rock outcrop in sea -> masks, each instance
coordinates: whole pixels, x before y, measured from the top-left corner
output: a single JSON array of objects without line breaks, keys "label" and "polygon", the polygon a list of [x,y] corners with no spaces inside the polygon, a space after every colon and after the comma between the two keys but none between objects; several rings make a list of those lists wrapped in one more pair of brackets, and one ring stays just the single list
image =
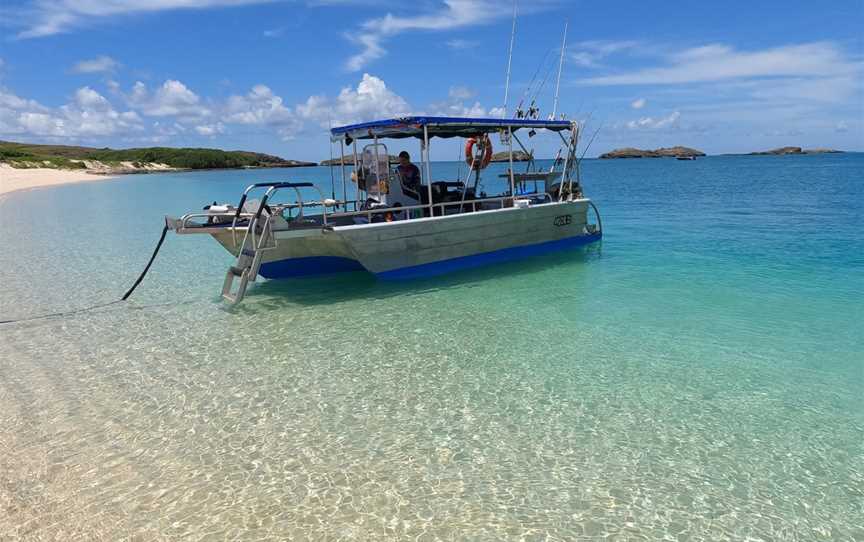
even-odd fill
[{"label": "rock outcrop in sea", "polygon": [[[324,160],[319,163],[319,165],[324,166],[328,166],[333,165],[337,166],[342,165],[342,161],[341,157],[336,157],[336,158]],[[350,165],[353,166],[354,162],[354,158],[353,154],[346,154],[344,158],[346,166]],[[398,156],[390,154],[389,157],[389,163],[394,164],[398,163]],[[359,152],[358,154],[358,161],[359,159]]]},{"label": "rock outcrop in sea", "polygon": [[759,151],[748,153],[750,155],[789,155],[812,154],[837,153],[842,153],[843,151],[828,148],[824,148],[802,149],[801,147],[793,146],[788,146],[765,151]]},{"label": "rock outcrop in sea", "polygon": [[653,150],[640,149],[627,147],[618,149],[602,154],[599,158],[603,159],[626,158],[648,158],[671,157],[691,157],[706,156],[705,153],[699,150],[682,146],[673,146],[675,147],[661,148]]},{"label": "rock outcrop in sea", "polygon": [[[513,162],[522,162],[529,161],[531,157],[529,154],[523,151],[519,150],[513,152]],[[506,150],[501,152],[493,153],[491,160],[493,162],[509,162],[509,154]]]},{"label": "rock outcrop in sea", "polygon": [[[522,150],[512,152],[514,162],[522,162],[530,160],[530,155]],[[507,151],[494,153],[491,159],[492,162],[505,162],[509,161],[509,156]],[[337,166],[341,165],[341,157],[336,157],[336,158],[324,160],[320,162],[320,166],[328,166],[332,165]],[[346,154],[345,159],[345,165],[349,165],[353,166],[354,161],[353,154],[349,155]],[[389,161],[392,165],[398,163],[398,156],[394,155],[389,155]]]}]

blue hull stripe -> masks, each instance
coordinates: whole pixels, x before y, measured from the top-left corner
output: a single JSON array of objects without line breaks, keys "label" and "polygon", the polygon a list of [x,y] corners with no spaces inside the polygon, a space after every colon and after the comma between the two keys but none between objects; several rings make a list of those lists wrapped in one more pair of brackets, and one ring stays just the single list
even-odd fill
[{"label": "blue hull stripe", "polygon": [[540,255],[559,250],[576,247],[592,243],[601,239],[602,233],[598,233],[590,235],[584,235],[529,245],[514,247],[415,266],[398,269],[376,274],[377,277],[387,280],[397,280],[427,277],[443,274],[455,271],[499,263]]},{"label": "blue hull stripe", "polygon": [[[530,245],[514,247],[415,266],[398,269],[376,274],[377,277],[387,280],[401,280],[434,276],[460,270],[467,269],[540,255],[559,250],[576,247],[592,243],[601,239],[601,233],[584,235]],[[268,279],[276,279],[361,271],[366,269],[357,261],[349,258],[330,256],[317,256],[286,259],[262,264],[259,271],[260,275]]]},{"label": "blue hull stripe", "polygon": [[366,269],[360,263],[353,259],[331,256],[317,256],[310,257],[293,258],[264,263],[260,266],[259,274],[268,279],[276,279],[307,276],[330,274],[342,272],[361,271]]}]

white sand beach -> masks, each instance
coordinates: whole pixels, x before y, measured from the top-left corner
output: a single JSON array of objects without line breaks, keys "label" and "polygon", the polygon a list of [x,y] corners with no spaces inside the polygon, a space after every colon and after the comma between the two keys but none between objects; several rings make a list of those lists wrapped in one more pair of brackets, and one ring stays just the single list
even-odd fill
[{"label": "white sand beach", "polygon": [[7,164],[0,163],[0,195],[16,191],[56,185],[90,181],[101,181],[116,178],[116,176],[90,173],[82,170],[69,170],[42,168],[22,169],[14,168]]}]

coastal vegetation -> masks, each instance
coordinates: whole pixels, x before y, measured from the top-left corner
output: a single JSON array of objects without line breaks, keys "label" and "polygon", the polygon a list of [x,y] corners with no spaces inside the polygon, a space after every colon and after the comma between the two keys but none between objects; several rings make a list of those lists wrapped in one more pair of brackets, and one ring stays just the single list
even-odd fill
[{"label": "coastal vegetation", "polygon": [[97,148],[60,145],[43,145],[0,141],[0,162],[19,168],[49,168],[93,170],[102,173],[128,173],[141,171],[200,169],[216,169],[303,166],[316,164],[284,159],[276,156],[246,151],[225,151],[220,149],[155,147],[124,149]]}]

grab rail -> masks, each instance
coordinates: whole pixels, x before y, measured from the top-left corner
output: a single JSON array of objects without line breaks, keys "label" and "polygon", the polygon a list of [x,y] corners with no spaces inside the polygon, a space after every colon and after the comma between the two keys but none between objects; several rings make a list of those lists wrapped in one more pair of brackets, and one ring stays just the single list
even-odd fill
[{"label": "grab rail", "polygon": [[591,206],[594,211],[595,215],[597,219],[598,230],[601,235],[603,230],[602,226],[602,222],[600,214],[598,209],[592,200],[588,200],[589,205]]},{"label": "grab rail", "polygon": [[247,186],[242,195],[232,222],[232,243],[236,246],[237,244],[235,231],[236,223],[240,216],[244,205],[250,192],[254,189],[268,187],[263,201],[255,215],[255,223],[260,215],[268,196],[272,190],[282,188],[294,188],[298,194],[298,198],[300,198],[299,192],[299,188],[315,188],[323,198],[323,194],[313,183],[309,182],[291,183],[293,182],[259,182]]}]

